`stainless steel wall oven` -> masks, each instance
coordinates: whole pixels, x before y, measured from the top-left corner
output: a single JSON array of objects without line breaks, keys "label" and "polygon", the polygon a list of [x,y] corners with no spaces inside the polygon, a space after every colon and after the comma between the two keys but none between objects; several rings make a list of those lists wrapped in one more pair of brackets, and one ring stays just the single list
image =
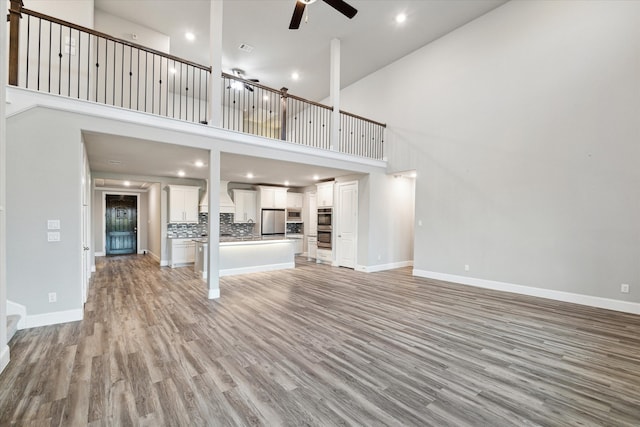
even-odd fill
[{"label": "stainless steel wall oven", "polygon": [[317,218],[317,247],[320,249],[325,249],[332,250],[332,208],[319,208]]}]

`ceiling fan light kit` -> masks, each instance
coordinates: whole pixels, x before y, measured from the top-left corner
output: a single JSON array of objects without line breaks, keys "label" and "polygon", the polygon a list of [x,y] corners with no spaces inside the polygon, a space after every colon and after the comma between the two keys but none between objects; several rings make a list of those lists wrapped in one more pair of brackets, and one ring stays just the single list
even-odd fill
[{"label": "ceiling fan light kit", "polygon": [[[316,2],[316,0],[297,0],[289,27],[289,29],[298,29],[300,26],[304,12],[306,6]],[[350,19],[352,19],[357,14],[357,10],[343,0],[321,0],[330,6]]]}]

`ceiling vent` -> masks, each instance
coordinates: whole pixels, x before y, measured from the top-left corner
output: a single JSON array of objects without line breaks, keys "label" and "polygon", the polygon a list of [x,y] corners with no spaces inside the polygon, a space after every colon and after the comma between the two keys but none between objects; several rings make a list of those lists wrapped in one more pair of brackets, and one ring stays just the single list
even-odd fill
[{"label": "ceiling vent", "polygon": [[254,47],[245,43],[243,43],[239,46],[239,50],[249,53],[253,51]]},{"label": "ceiling vent", "polygon": [[107,162],[111,165],[120,165],[122,162],[118,160],[110,160]]}]

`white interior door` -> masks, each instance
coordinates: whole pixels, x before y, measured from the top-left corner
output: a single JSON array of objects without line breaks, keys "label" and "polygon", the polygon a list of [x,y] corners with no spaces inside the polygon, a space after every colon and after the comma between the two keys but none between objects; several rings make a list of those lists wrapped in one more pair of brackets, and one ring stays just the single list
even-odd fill
[{"label": "white interior door", "polygon": [[336,261],[339,266],[351,268],[355,268],[356,263],[357,245],[358,191],[358,183],[355,181],[351,182],[338,184],[338,197],[337,212],[333,212],[335,217],[337,213],[336,236]]}]

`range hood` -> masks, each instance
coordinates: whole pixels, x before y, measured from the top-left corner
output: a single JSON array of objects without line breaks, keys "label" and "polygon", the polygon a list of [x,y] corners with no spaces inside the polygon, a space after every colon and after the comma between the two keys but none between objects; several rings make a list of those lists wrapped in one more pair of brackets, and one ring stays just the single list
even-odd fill
[{"label": "range hood", "polygon": [[[227,186],[228,188],[228,181],[220,181],[220,192],[219,197],[220,209],[220,213],[235,213],[235,206],[233,202],[228,193]],[[206,187],[203,195],[200,201],[199,208],[200,213],[208,213],[209,201],[209,183],[207,179],[206,183]]]}]

